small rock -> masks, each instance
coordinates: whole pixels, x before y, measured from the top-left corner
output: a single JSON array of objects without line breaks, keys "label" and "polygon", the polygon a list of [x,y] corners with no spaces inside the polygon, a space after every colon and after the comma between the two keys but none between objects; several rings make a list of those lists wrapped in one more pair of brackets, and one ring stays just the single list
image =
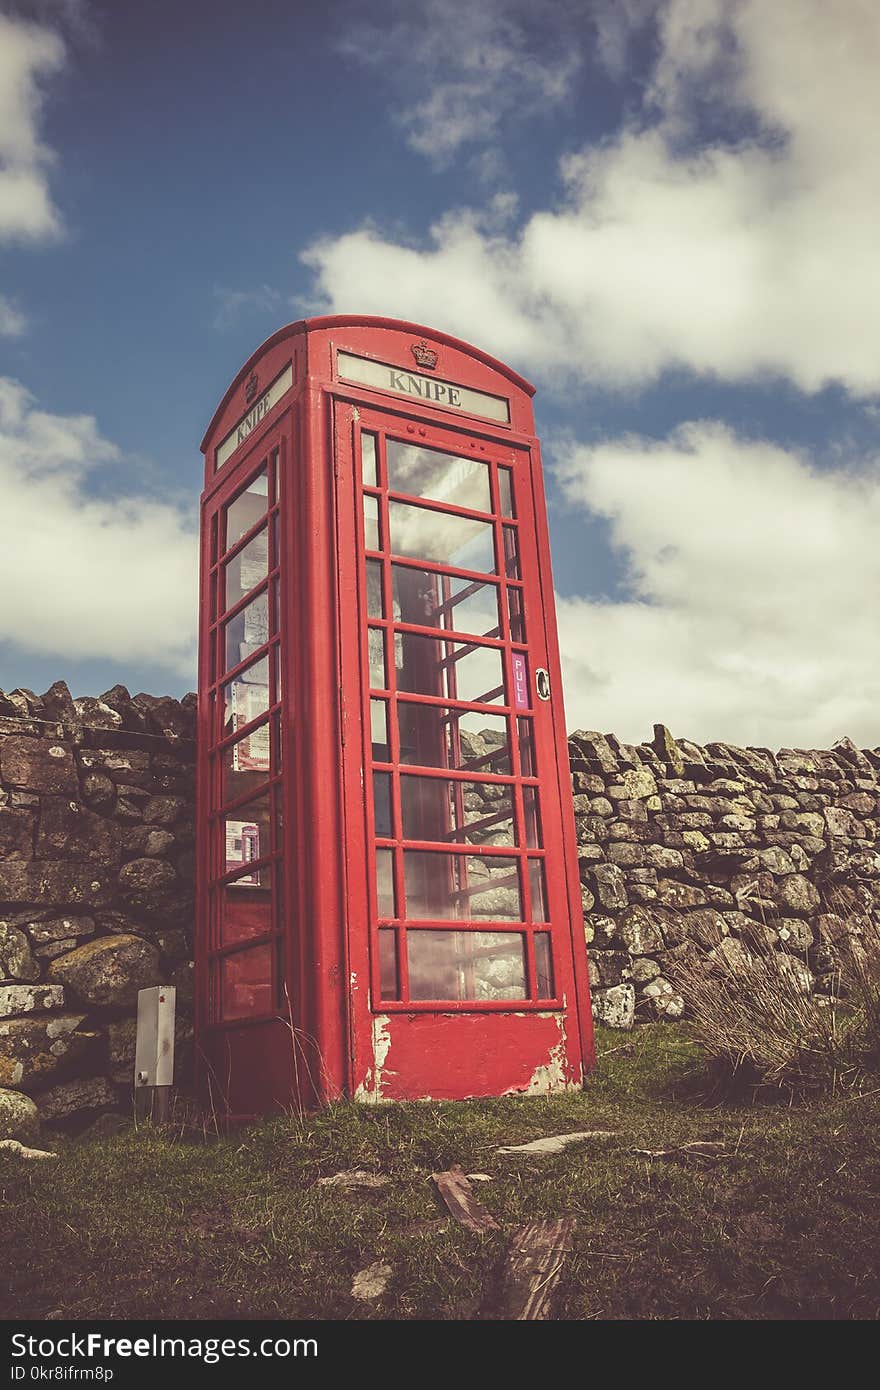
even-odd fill
[{"label": "small rock", "polygon": [[372,1301],[381,1297],[384,1293],[393,1270],[390,1265],[379,1262],[375,1262],[356,1273],[353,1280],[351,1291],[351,1296],[360,1301]]}]

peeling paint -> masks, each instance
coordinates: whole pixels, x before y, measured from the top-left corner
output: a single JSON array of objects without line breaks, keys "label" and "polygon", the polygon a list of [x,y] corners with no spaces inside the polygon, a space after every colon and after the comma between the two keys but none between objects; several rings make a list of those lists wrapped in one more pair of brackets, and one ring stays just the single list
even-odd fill
[{"label": "peeling paint", "polygon": [[367,1069],[363,1082],[359,1084],[355,1091],[354,1099],[361,1103],[380,1103],[383,1099],[382,1091],[383,1085],[383,1070],[391,1044],[390,1024],[391,1020],[389,1015],[374,1015],[372,1022],[372,1038],[373,1066]]},{"label": "peeling paint", "polygon": [[561,1090],[574,1089],[579,1083],[572,1081],[567,1074],[567,1039],[565,1027],[565,1013],[555,1015],[560,1036],[550,1051],[547,1062],[536,1068],[527,1086],[520,1093],[527,1095],[538,1095]]}]

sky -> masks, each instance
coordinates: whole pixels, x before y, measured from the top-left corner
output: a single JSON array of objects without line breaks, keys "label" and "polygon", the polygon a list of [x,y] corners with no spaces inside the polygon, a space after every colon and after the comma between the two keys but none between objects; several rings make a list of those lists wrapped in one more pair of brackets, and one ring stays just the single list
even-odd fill
[{"label": "sky", "polygon": [[568,728],[598,729],[637,743],[662,721],[679,737],[766,746],[826,747],[844,735],[869,748],[880,744],[880,287],[877,228],[880,223],[880,7],[867,0],[340,0],[150,0],[2,0],[0,33],[0,687],[41,690],[63,677],[77,696],[113,686],[179,695],[195,686],[199,440],[226,387],[251,352],[281,324],[324,311],[405,317],[480,345],[532,380],[545,464]]}]

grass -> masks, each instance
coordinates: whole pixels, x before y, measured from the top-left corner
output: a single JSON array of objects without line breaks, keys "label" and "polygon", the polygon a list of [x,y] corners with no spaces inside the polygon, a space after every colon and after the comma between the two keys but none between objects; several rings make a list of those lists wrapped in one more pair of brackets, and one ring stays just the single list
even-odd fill
[{"label": "grass", "polygon": [[[680,1025],[652,1025],[629,1035],[599,1032],[599,1067],[582,1093],[556,1097],[365,1107],[341,1103],[307,1119],[278,1119],[211,1143],[180,1142],[147,1127],[99,1140],[58,1140],[59,1161],[36,1165],[0,1153],[0,1317],[107,1318],[473,1319],[494,1317],[508,1230],[520,1223],[572,1213],[579,1219],[574,1248],[566,1262],[555,1305],[559,1319],[871,1319],[880,1315],[880,1159],[876,1142],[879,1093],[805,1103],[703,1108],[691,1097],[701,1056]],[[429,1174],[455,1163],[493,1176],[474,1187],[503,1230],[477,1236],[445,1216],[435,1197]],[[608,1129],[614,1134],[551,1157],[497,1156],[495,1146],[575,1129]],[[393,1181],[381,1190],[354,1193],[317,1186],[316,1179],[350,1167],[387,1173]],[[376,1260],[392,1266],[387,1293],[372,1305],[350,1295],[353,1274]],[[722,1147],[708,1160],[648,1157],[635,1150],[669,1150],[700,1139]]]}]

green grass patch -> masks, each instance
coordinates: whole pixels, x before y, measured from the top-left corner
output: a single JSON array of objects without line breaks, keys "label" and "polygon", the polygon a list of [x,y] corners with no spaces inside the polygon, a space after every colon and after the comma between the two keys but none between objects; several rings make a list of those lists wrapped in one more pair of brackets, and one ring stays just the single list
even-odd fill
[{"label": "green grass patch", "polygon": [[[364,1107],[342,1102],[310,1117],[277,1119],[212,1142],[186,1142],[144,1127],[101,1140],[58,1140],[59,1161],[37,1165],[0,1153],[0,1317],[116,1318],[455,1319],[492,1318],[497,1310],[500,1272],[511,1228],[536,1219],[575,1214],[579,1227],[555,1299],[560,1319],[647,1319],[876,1318],[880,1312],[880,1164],[876,1139],[879,1095],[795,1104],[702,1107],[693,1097],[692,1077],[701,1057],[681,1026],[656,1025],[627,1034],[599,1032],[599,1066],[583,1092],[555,1097]],[[429,1175],[454,1163],[493,1176],[474,1188],[503,1229],[480,1237],[455,1223],[438,1203]],[[496,1147],[576,1129],[610,1129],[614,1135],[546,1157],[497,1156]],[[372,1304],[351,1296],[354,1273],[377,1260],[392,1266],[387,1292]],[[377,1191],[347,1191],[319,1186],[317,1179],[353,1167],[388,1175],[390,1183]],[[646,1156],[636,1150],[673,1151],[696,1140],[718,1145],[707,1158]]]}]

